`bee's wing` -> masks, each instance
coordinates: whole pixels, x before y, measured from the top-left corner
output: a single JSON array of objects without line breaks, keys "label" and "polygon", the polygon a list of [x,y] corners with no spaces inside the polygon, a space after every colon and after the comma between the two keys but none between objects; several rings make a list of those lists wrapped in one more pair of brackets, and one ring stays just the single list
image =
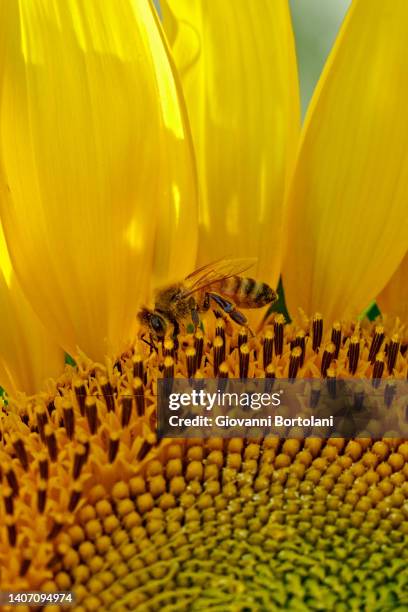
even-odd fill
[{"label": "bee's wing", "polygon": [[208,286],[226,279],[232,276],[239,275],[254,266],[257,260],[256,258],[239,258],[235,259],[221,259],[210,263],[196,270],[185,278],[185,290],[182,297],[187,297],[193,293],[203,289]]}]

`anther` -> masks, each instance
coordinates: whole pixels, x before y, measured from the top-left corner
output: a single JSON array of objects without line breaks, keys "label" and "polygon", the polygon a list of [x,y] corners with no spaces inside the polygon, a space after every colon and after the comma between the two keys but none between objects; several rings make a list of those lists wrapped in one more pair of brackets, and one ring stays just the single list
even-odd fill
[{"label": "anther", "polygon": [[19,577],[23,577],[27,574],[28,570],[30,567],[32,560],[31,554],[27,551],[26,550],[23,554],[23,558],[21,560],[19,572]]},{"label": "anther", "polygon": [[52,555],[48,562],[47,561],[46,568],[48,569],[52,569],[59,564],[60,564],[61,560],[61,555],[58,553],[54,553],[56,554]]},{"label": "anther", "polygon": [[43,441],[45,441],[44,428],[47,423],[48,423],[48,419],[47,412],[44,406],[40,405],[38,405],[35,410],[38,430],[39,430],[40,436]]},{"label": "anther", "polygon": [[73,438],[75,431],[75,420],[73,407],[70,402],[67,401],[63,403],[63,414],[64,426],[66,430],[68,438],[71,439]]},{"label": "anther", "polygon": [[331,342],[326,346],[324,351],[323,354],[321,364],[321,372],[323,377],[326,377],[327,370],[330,366],[332,360],[334,356],[336,349],[335,345]]},{"label": "anther", "polygon": [[220,364],[218,374],[219,380],[218,385],[218,389],[222,392],[224,392],[226,388],[229,375],[229,370],[228,363],[224,361]]},{"label": "anther", "polygon": [[355,391],[353,395],[354,402],[353,407],[353,409],[357,411],[362,409],[363,407],[365,396],[364,386],[358,386]]},{"label": "anther", "polygon": [[306,342],[306,338],[304,330],[300,330],[296,335],[295,339],[292,343],[291,347],[292,351],[295,347],[300,347],[302,352],[301,354],[300,361],[300,367],[302,367],[304,363],[305,354]]},{"label": "anther", "polygon": [[312,326],[312,345],[313,351],[318,352],[319,348],[321,344],[323,333],[323,319],[321,313],[316,313],[313,319]]},{"label": "anther", "polygon": [[163,346],[163,356],[166,357],[168,356],[173,358],[174,360],[176,355],[176,354],[174,341],[170,338],[168,338],[164,341]]},{"label": "anther", "polygon": [[81,415],[85,417],[85,399],[87,394],[86,392],[86,388],[82,380],[80,379],[76,379],[78,380],[75,380],[73,385],[75,394],[77,400]]},{"label": "anther", "polygon": [[194,341],[194,346],[196,353],[196,369],[200,369],[203,354],[204,340],[203,334],[201,330],[197,330],[195,334]]},{"label": "anther", "polygon": [[326,373],[326,379],[328,392],[330,396],[330,397],[335,398],[336,396],[337,385],[336,384],[336,374],[334,369],[330,368],[329,368]]},{"label": "anther", "polygon": [[390,407],[396,395],[396,385],[394,384],[389,384],[387,383],[384,390],[384,402],[388,409]]},{"label": "anther", "polygon": [[53,526],[48,535],[47,538],[48,541],[52,541],[60,532],[63,526],[63,522],[60,521],[56,519],[55,518]]},{"label": "anther", "polygon": [[247,329],[245,328],[240,328],[238,335],[238,348],[239,350],[242,344],[246,344],[248,341],[248,336]]},{"label": "anther", "polygon": [[249,364],[250,352],[248,344],[242,344],[239,350],[239,373],[241,379],[246,379],[248,376]]},{"label": "anther", "polygon": [[47,457],[41,457],[39,460],[39,472],[41,479],[46,480],[48,479],[49,471],[49,466]]},{"label": "anther", "polygon": [[216,336],[213,343],[213,361],[214,363],[213,368],[214,372],[214,376],[218,376],[218,372],[220,364],[225,360],[225,345],[223,340],[221,336]]},{"label": "anther", "polygon": [[129,396],[123,396],[120,401],[121,405],[121,423],[122,427],[126,427],[129,423],[130,421],[132,409],[132,398]]},{"label": "anther", "polygon": [[399,338],[397,334],[392,336],[392,337],[387,347],[387,364],[388,371],[391,375],[395,367],[400,345]]},{"label": "anther", "polygon": [[274,323],[274,335],[275,355],[282,355],[283,351],[284,333],[284,328],[285,320],[284,315],[280,314],[276,316]]},{"label": "anther", "polygon": [[116,431],[110,435],[108,447],[108,459],[110,463],[113,463],[117,455],[119,448],[119,435]]},{"label": "anther", "polygon": [[341,330],[341,326],[339,322],[335,322],[332,327],[331,338],[331,342],[334,344],[335,348],[333,358],[336,359],[338,358],[341,345],[341,336],[342,338]]},{"label": "anther", "polygon": [[134,378],[139,378],[144,381],[144,373],[143,356],[139,354],[135,354],[132,359],[133,375]]},{"label": "anther", "polygon": [[139,451],[138,450],[137,459],[140,461],[144,459],[152,447],[152,443],[151,445],[147,440],[144,440]]},{"label": "anther", "polygon": [[216,321],[215,331],[215,335],[221,337],[223,341],[223,342],[225,346],[225,339],[226,341],[225,334],[225,323],[223,319],[219,317]]},{"label": "anther", "polygon": [[97,406],[95,397],[91,396],[87,396],[85,402],[85,412],[88,423],[90,433],[93,435],[97,432],[98,424],[97,410]]},{"label": "anther", "polygon": [[6,477],[7,481],[13,492],[14,496],[17,496],[19,492],[19,487],[16,475],[12,467],[11,466],[7,472],[6,470]]},{"label": "anther", "polygon": [[79,484],[75,484],[73,489],[71,493],[68,505],[68,510],[69,512],[73,512],[77,506],[81,496],[82,488]]},{"label": "anther", "polygon": [[9,545],[13,547],[16,545],[17,539],[17,531],[16,526],[14,522],[9,522],[11,523],[7,524],[7,529]]},{"label": "anther", "polygon": [[104,398],[105,402],[108,412],[113,412],[115,408],[114,399],[114,395],[112,386],[108,379],[103,377],[99,380],[101,388]]},{"label": "anther", "polygon": [[368,360],[373,364],[380,349],[382,345],[385,335],[383,326],[377,325],[375,329],[370,348],[369,353]]},{"label": "anther", "polygon": [[[143,383],[140,378],[136,378],[133,383],[133,392],[135,400],[136,408],[137,415],[140,417],[144,415],[145,411],[145,401]],[[168,373],[166,370],[166,360],[171,360],[173,363],[172,357],[165,357],[165,369],[164,371],[166,379],[168,377]],[[173,369],[173,376],[174,374],[174,367]]]},{"label": "anther", "polygon": [[13,492],[11,488],[9,488],[4,492],[3,496],[5,509],[7,514],[11,515],[14,513],[14,509]]},{"label": "anther", "polygon": [[265,393],[269,393],[272,391],[275,381],[276,377],[276,373],[275,368],[272,364],[269,364],[265,370]]},{"label": "anther", "polygon": [[164,360],[164,366],[163,377],[167,379],[171,379],[174,378],[174,361],[173,357],[169,356],[166,356]]},{"label": "anther", "polygon": [[302,351],[300,347],[295,347],[291,352],[289,362],[288,378],[292,380],[296,378],[299,369],[301,356],[302,355]]},{"label": "anther", "polygon": [[45,509],[46,502],[47,496],[47,486],[45,482],[41,481],[38,486],[37,495],[37,509],[39,513],[43,513]]},{"label": "anther", "polygon": [[72,474],[74,479],[77,479],[80,475],[82,468],[86,461],[86,449],[85,447],[81,445],[75,453],[74,455],[73,468],[73,472]]},{"label": "anther", "polygon": [[373,383],[372,383],[375,388],[379,386],[384,370],[384,357],[383,353],[379,353],[376,357],[373,368],[372,379],[373,379]]},{"label": "anther", "polygon": [[47,405],[47,411],[49,416],[53,415],[52,414],[55,410],[55,404],[54,400],[51,400]]},{"label": "anther", "polygon": [[17,456],[24,470],[27,471],[28,467],[28,458],[24,443],[22,439],[18,437],[14,440],[13,445],[14,449]]},{"label": "anther", "polygon": [[354,375],[357,369],[358,365],[360,350],[360,341],[359,336],[353,335],[350,340],[348,351],[349,372]]},{"label": "anther", "polygon": [[[319,383],[313,383],[311,388],[310,405],[311,408],[314,409],[316,408],[319,402],[320,397],[321,393],[321,388]],[[326,373],[327,375],[327,371],[326,369]]]},{"label": "anther", "polygon": [[263,366],[265,370],[272,361],[273,349],[273,334],[271,330],[266,330],[263,345]]},{"label": "anther", "polygon": [[185,352],[186,356],[187,372],[189,378],[193,377],[195,373],[197,368],[196,365],[196,352],[195,348],[191,347],[188,347]]}]

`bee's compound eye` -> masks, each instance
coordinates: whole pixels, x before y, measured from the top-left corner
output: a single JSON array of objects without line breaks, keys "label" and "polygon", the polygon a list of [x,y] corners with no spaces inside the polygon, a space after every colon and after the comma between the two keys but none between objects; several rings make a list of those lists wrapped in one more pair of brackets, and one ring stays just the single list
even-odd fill
[{"label": "bee's compound eye", "polygon": [[150,324],[153,330],[157,333],[163,333],[165,330],[165,323],[162,317],[161,317],[157,315],[152,315],[150,318]]}]

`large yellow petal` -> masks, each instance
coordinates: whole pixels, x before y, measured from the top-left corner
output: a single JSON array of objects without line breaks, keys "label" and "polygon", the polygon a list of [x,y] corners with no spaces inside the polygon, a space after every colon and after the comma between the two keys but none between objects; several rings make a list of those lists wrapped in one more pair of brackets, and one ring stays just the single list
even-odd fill
[{"label": "large yellow petal", "polygon": [[11,266],[2,229],[0,224],[0,375],[0,385],[10,394],[15,395],[18,391],[33,394],[42,390],[44,382],[47,378],[60,376],[64,367],[64,352],[51,339],[28,303],[19,285]]},{"label": "large yellow petal", "polygon": [[377,298],[377,302],[381,310],[384,314],[394,315],[399,317],[403,323],[408,324],[408,253],[406,253],[401,263],[387,284],[378,296]]},{"label": "large yellow petal", "polygon": [[75,355],[77,345],[96,360],[121,349],[135,332],[137,306],[149,297],[152,269],[157,279],[175,275],[178,267],[191,268],[195,252],[195,228],[190,222],[195,203],[195,180],[190,141],[178,102],[178,94],[169,60],[153,10],[147,0],[63,0],[32,0],[28,2],[6,2],[5,18],[0,26],[0,36],[5,42],[5,56],[1,86],[0,147],[3,181],[2,217],[13,264],[26,294],[42,321],[68,352]]},{"label": "large yellow petal", "polygon": [[295,315],[298,306],[310,313],[321,311],[328,320],[357,315],[372,301],[391,276],[407,249],[408,231],[407,199],[408,187],[408,114],[406,101],[408,94],[408,61],[406,27],[408,16],[408,3],[404,0],[356,0],[353,4],[329,59],[309,110],[289,198],[289,217],[287,226],[288,248],[283,273],[285,292],[290,312]]},{"label": "large yellow petal", "polygon": [[173,55],[181,76],[195,146],[200,188],[200,227],[198,264],[203,264],[220,257],[258,256],[258,267],[252,272],[275,286],[280,270],[282,212],[285,182],[293,157],[298,135],[299,106],[296,62],[289,10],[287,0],[228,1],[188,0],[167,0],[162,2],[164,27],[170,42]]}]

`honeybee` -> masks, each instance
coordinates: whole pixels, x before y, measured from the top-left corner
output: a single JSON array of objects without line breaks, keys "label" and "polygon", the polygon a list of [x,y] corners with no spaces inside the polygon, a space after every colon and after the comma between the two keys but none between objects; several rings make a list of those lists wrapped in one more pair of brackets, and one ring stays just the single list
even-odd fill
[{"label": "honeybee", "polygon": [[191,321],[196,329],[200,321],[199,313],[210,310],[211,305],[220,310],[235,323],[243,326],[247,325],[247,318],[238,308],[250,309],[255,308],[261,308],[276,301],[278,296],[270,286],[263,282],[259,282],[252,278],[240,276],[255,264],[256,259],[221,259],[206,265],[196,270],[185,278],[182,282],[176,283],[160,289],[156,292],[154,310],[142,308],[138,315],[139,321],[148,327],[152,337],[158,339],[164,339],[169,329],[173,328],[173,337],[177,336],[180,330],[180,323],[184,323]]}]

